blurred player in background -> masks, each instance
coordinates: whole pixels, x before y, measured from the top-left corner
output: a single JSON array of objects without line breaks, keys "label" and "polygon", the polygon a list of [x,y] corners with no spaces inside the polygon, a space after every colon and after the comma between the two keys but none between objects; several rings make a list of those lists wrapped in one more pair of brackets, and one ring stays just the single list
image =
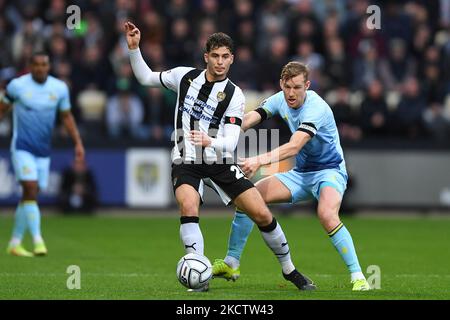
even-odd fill
[{"label": "blurred player in background", "polygon": [[[47,187],[49,175],[52,131],[54,127],[57,111],[60,112],[62,122],[69,133],[75,144],[75,156],[77,160],[84,161],[84,148],[72,114],[68,87],[64,82],[49,75],[50,65],[48,53],[38,52],[32,55],[30,63],[30,73],[14,79],[7,85],[5,94],[0,103],[0,120],[12,106],[13,112],[13,133],[11,147],[12,161],[16,177],[20,183],[23,191],[22,198],[17,207],[15,215],[15,223],[11,240],[7,249],[7,253],[21,257],[43,256],[47,254],[47,249],[41,234],[40,221],[40,212],[37,201],[39,190]],[[32,235],[34,246],[33,253],[28,251],[22,246],[21,242],[27,227]]]},{"label": "blurred player in background", "polygon": [[163,72],[153,72],[144,61],[139,49],[140,31],[129,21],[125,27],[130,59],[134,74],[141,84],[156,87],[166,87],[178,94],[175,117],[175,146],[172,153],[172,175],[175,197],[179,205],[181,216],[180,236],[186,252],[204,255],[204,241],[199,225],[199,207],[203,193],[204,183],[203,179],[209,179],[216,190],[223,197],[227,197],[246,212],[258,226],[265,242],[279,260],[284,278],[292,282],[301,290],[315,289],[313,282],[296,270],[291,260],[289,247],[283,231],[269,210],[255,187],[245,176],[237,164],[228,161],[232,156],[238,142],[242,120],[244,113],[245,99],[241,90],[226,77],[233,60],[233,44],[230,37],[222,33],[215,33],[208,38],[204,55],[206,71],[188,67],[179,67]]},{"label": "blurred player in background", "polygon": [[[370,288],[360,267],[351,235],[339,218],[339,209],[348,179],[343,152],[333,114],[327,103],[315,91],[309,90],[308,69],[304,64],[297,62],[290,62],[282,69],[280,83],[281,91],[264,100],[258,108],[245,115],[242,127],[244,131],[277,114],[287,123],[292,134],[289,142],[270,152],[244,160],[241,166],[244,172],[250,177],[262,166],[277,162],[296,156],[296,166],[288,172],[275,174],[257,182],[256,186],[266,203],[295,203],[315,198],[319,201],[317,211],[320,222],[347,266],[351,275],[351,282],[355,291],[369,290]],[[240,276],[239,261],[243,250],[254,223],[241,210],[237,210],[231,228],[227,255],[224,260],[218,258],[213,264],[213,276],[235,280]]]}]

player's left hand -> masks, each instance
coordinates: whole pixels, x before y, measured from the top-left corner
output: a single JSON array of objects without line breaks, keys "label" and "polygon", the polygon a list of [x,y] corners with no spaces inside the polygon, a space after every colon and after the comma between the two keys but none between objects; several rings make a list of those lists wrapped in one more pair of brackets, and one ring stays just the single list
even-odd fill
[{"label": "player's left hand", "polygon": [[75,160],[78,161],[84,162],[85,156],[85,152],[83,144],[79,143],[75,145]]},{"label": "player's left hand", "polygon": [[259,168],[260,168],[261,164],[258,157],[257,156],[255,157],[239,159],[238,163],[241,168],[245,174],[248,178],[252,178]]},{"label": "player's left hand", "polygon": [[196,130],[191,130],[190,132],[189,139],[194,145],[198,145],[203,147],[207,147],[211,145],[211,139],[206,133]]}]

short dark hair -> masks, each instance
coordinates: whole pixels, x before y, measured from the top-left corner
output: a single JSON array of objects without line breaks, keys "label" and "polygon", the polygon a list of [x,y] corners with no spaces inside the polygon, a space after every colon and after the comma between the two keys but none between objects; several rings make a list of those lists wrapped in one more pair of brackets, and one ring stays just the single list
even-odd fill
[{"label": "short dark hair", "polygon": [[37,51],[33,52],[31,56],[30,57],[29,62],[32,63],[34,62],[35,57],[40,56],[45,56],[49,57],[49,54],[46,52],[42,50]]},{"label": "short dark hair", "polygon": [[206,47],[205,49],[207,53],[211,52],[211,51],[220,47],[227,47],[233,54],[234,46],[233,41],[230,36],[222,32],[218,32],[211,35],[209,37],[206,43]]}]

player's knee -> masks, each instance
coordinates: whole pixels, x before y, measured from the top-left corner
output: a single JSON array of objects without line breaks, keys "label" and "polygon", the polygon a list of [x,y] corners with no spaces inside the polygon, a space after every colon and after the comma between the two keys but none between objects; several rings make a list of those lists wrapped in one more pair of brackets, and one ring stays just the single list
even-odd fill
[{"label": "player's knee", "polygon": [[330,208],[323,207],[319,207],[318,210],[318,216],[321,223],[325,228],[326,229],[328,229],[339,223],[339,218],[338,213],[334,210]]},{"label": "player's knee", "polygon": [[262,207],[250,213],[249,214],[252,220],[259,226],[264,226],[269,225],[272,221],[273,217],[271,213],[267,207]]},{"label": "player's knee", "polygon": [[179,207],[180,205],[180,210],[182,215],[198,215],[198,202],[190,199],[185,199],[184,201],[180,202]]}]

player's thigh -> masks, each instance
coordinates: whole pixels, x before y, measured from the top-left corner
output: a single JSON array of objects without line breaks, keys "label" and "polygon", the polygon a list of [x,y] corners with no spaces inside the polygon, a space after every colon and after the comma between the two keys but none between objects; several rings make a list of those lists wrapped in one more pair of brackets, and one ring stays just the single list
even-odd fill
[{"label": "player's thigh", "polygon": [[319,215],[327,216],[331,215],[332,216],[338,215],[338,214],[342,199],[342,195],[336,188],[329,185],[326,185],[320,189],[320,195],[318,201],[318,206],[317,210]]},{"label": "player's thigh", "polygon": [[38,179],[38,184],[40,189],[46,189],[48,185],[50,170],[50,160],[49,156],[44,158],[37,158],[37,162],[36,160],[37,165]]},{"label": "player's thigh", "polygon": [[233,202],[237,207],[248,215],[258,226],[264,226],[270,224],[272,221],[272,215],[258,190],[254,187],[247,190],[243,192],[236,197]]},{"label": "player's thigh", "polygon": [[262,197],[266,203],[283,203],[290,202],[292,197],[290,191],[277,177],[273,176],[269,176],[257,182],[255,186],[260,193]]},{"label": "player's thigh", "polygon": [[174,194],[180,209],[181,216],[198,216],[199,207],[203,193],[203,188],[204,184],[198,171],[197,168],[192,165],[184,164],[172,165],[172,178]]},{"label": "player's thigh", "polygon": [[312,178],[313,189],[312,191],[315,197],[322,206],[326,208],[334,208],[340,205],[343,196],[346,189],[347,181],[347,177],[346,173],[336,169],[327,169],[318,172],[314,174]]},{"label": "player's thigh", "polygon": [[299,172],[293,169],[287,172],[279,173],[274,175],[289,192],[291,197],[287,200],[292,203],[296,203],[301,201],[305,201],[313,199],[313,195],[311,191],[311,186],[310,182],[308,178],[308,174]]},{"label": "player's thigh", "polygon": [[188,184],[182,184],[175,189],[175,197],[179,206],[180,210],[181,216],[198,216],[199,214],[200,199],[200,195],[198,191],[192,185]]}]

